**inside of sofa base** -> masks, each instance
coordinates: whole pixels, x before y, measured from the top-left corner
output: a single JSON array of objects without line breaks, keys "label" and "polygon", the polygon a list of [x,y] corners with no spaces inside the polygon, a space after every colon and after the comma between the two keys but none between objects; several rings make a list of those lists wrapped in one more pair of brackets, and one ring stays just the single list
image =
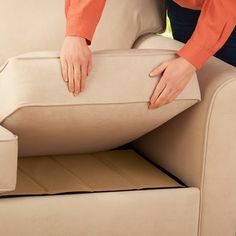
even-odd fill
[{"label": "inside of sofa base", "polygon": [[15,190],[10,192],[1,193],[0,197],[8,197],[40,195],[47,195],[75,193],[86,193],[110,191],[125,191],[149,189],[178,188],[188,187],[176,177],[169,173],[165,170],[145,157],[141,155],[134,150],[127,144],[111,150],[85,154],[54,155],[35,157],[27,157],[19,158],[18,162],[17,179],[17,185]]}]

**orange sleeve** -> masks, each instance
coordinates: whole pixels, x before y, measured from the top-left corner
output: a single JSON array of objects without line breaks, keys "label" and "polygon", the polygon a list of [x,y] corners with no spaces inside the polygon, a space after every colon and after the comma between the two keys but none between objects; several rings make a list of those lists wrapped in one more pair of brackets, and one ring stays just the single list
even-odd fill
[{"label": "orange sleeve", "polygon": [[222,47],[229,37],[233,30],[236,24],[236,0],[205,0],[201,9],[201,13],[198,20],[197,25],[193,34],[187,42],[177,53],[180,56],[184,58],[194,65],[198,70],[206,62],[209,57],[213,55]]},{"label": "orange sleeve", "polygon": [[66,29],[65,36],[80,36],[86,39],[88,45],[90,45],[97,25],[101,17],[103,9],[105,5],[105,0],[65,0],[65,7],[66,25]]}]

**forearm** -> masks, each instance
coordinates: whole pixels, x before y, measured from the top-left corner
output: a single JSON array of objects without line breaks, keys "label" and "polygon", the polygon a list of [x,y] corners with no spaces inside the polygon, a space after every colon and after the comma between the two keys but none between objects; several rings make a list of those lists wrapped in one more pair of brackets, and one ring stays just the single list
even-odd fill
[{"label": "forearm", "polygon": [[105,4],[106,0],[65,0],[65,6],[66,26],[66,30],[65,35],[68,36],[80,36],[86,39],[86,40],[89,46],[90,45],[97,25],[101,17]]},{"label": "forearm", "polygon": [[177,54],[185,58],[197,68],[201,68],[203,64],[207,61],[209,57],[215,54],[225,43],[234,29],[236,22],[236,14],[231,9],[236,7],[236,3],[232,0],[227,1],[219,0],[208,0],[210,1],[205,1],[202,7],[200,16],[197,25],[193,34],[186,44]]}]

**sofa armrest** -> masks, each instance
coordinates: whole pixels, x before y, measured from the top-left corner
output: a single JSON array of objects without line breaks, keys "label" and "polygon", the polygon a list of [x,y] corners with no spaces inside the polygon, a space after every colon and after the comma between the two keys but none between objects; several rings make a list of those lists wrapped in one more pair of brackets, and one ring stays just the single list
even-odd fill
[{"label": "sofa armrest", "polygon": [[217,235],[231,236],[235,235],[236,229],[235,225],[236,219],[236,68],[216,58],[212,57],[201,70],[197,71],[202,98],[201,102],[181,113],[153,131],[138,139],[131,143],[134,148],[145,156],[157,163],[165,169],[178,177],[189,186],[199,187],[201,191],[201,202],[200,209],[201,215],[199,224],[201,232],[201,236]]},{"label": "sofa armrest", "polygon": [[17,146],[18,137],[6,129],[4,127],[0,126],[0,193],[14,190],[16,186],[17,168],[17,160],[18,144]]}]

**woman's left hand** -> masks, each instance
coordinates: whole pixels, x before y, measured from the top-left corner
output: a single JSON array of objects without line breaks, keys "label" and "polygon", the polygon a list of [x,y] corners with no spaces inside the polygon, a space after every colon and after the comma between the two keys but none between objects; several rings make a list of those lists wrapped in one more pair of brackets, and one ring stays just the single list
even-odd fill
[{"label": "woman's left hand", "polygon": [[150,103],[148,107],[149,109],[153,109],[161,106],[168,103],[172,102],[185,87],[192,78],[196,69],[192,64],[182,57],[178,57],[178,58],[167,61],[163,63],[150,72],[149,76],[152,78],[162,75],[150,99]]}]

